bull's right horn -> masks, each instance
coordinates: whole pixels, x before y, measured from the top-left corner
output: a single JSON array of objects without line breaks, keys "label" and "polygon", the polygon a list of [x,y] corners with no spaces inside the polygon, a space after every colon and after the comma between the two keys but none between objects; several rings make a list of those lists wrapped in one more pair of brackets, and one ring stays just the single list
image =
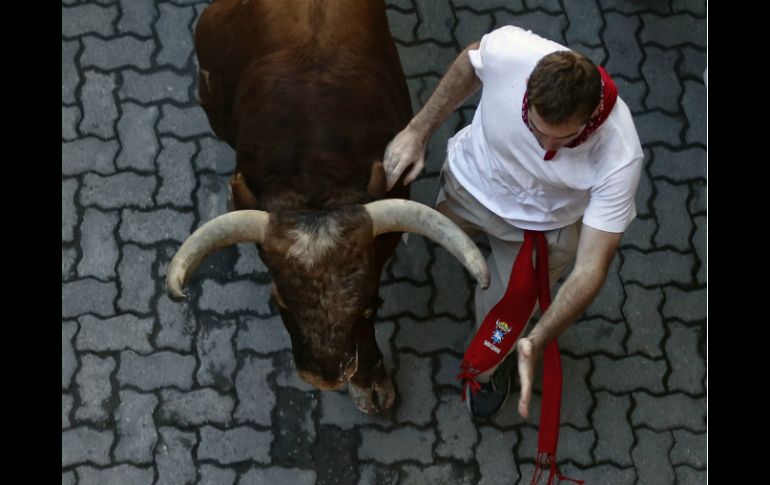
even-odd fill
[{"label": "bull's right horn", "polygon": [[189,276],[202,260],[211,253],[217,250],[233,244],[248,242],[260,243],[264,240],[269,217],[269,213],[257,210],[241,210],[227,213],[210,220],[189,236],[174,256],[168,268],[166,280],[166,289],[172,299],[179,300],[185,297],[183,288]]},{"label": "bull's right horn", "polygon": [[364,207],[372,220],[374,236],[385,233],[402,231],[420,234],[440,244],[459,260],[477,281],[482,288],[488,288],[490,281],[490,275],[483,256],[471,239],[454,223],[438,211],[420,203],[403,199],[383,199],[366,204]]}]

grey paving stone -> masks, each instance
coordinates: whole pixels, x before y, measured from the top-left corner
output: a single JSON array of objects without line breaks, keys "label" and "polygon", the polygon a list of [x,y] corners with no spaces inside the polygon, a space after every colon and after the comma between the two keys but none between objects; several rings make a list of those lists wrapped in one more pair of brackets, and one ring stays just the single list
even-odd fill
[{"label": "grey paving stone", "polygon": [[495,22],[494,29],[506,25],[515,25],[531,31],[541,36],[552,40],[561,44],[567,44],[563,34],[567,27],[567,20],[556,0],[546,0],[555,4],[552,13],[545,13],[541,11],[527,12],[516,14],[512,14],[506,11],[499,11],[494,13]]},{"label": "grey paving stone", "polygon": [[655,247],[653,238],[658,229],[657,221],[653,218],[648,218],[644,219],[637,217],[631,223],[623,235],[622,245],[631,245],[642,251],[652,251]]},{"label": "grey paving stone", "polygon": [[110,462],[109,452],[113,441],[113,433],[110,431],[99,431],[84,426],[80,426],[69,430],[62,431],[62,468],[75,464],[88,462],[98,465],[108,465]]},{"label": "grey paving stone", "polygon": [[561,356],[563,379],[563,401],[570,404],[561,406],[561,424],[569,424],[578,428],[588,428],[592,425],[589,420],[589,414],[594,404],[592,394],[589,390],[588,380],[590,369],[590,362],[589,358],[574,359],[566,355]]},{"label": "grey paving stone", "polygon": [[591,455],[591,450],[596,445],[597,439],[595,431],[591,429],[585,430],[578,430],[571,427],[562,425],[559,432],[558,461],[569,460],[576,464],[585,467],[589,467],[593,465],[594,461]]},{"label": "grey paving stone", "polygon": [[72,280],[75,276],[74,266],[77,258],[77,251],[73,248],[66,248],[62,247],[62,281],[68,281]]},{"label": "grey paving stone", "polygon": [[[596,46],[590,46],[580,42],[568,42],[566,46],[585,55],[587,57],[595,64],[602,67],[605,63],[607,58],[607,54],[604,47],[600,45]],[[597,33],[594,38],[597,41],[601,40]],[[623,98],[624,102],[625,98]]]},{"label": "grey paving stone", "polygon": [[268,269],[260,258],[255,244],[238,244],[236,247],[238,251],[238,259],[234,268],[235,273],[239,275],[252,275],[262,273],[267,273]]},{"label": "grey paving stone", "polygon": [[71,425],[70,414],[74,403],[72,395],[68,394],[62,394],[62,429],[69,428]]},{"label": "grey paving stone", "polygon": [[679,14],[663,16],[656,14],[642,14],[641,17],[643,25],[640,35],[640,39],[644,44],[652,42],[662,45],[664,47],[671,47],[683,44],[693,44],[703,46],[706,44],[706,22],[695,22],[692,16],[687,14]]},{"label": "grey paving stone", "polygon": [[[357,431],[345,431],[333,426],[320,426],[318,430],[318,438],[313,444],[312,452],[313,462],[312,466],[318,473],[316,484],[338,484],[355,485],[359,478],[359,465],[355,451],[358,445],[359,436]],[[300,462],[295,462],[297,466],[306,467]]]},{"label": "grey paving stone", "polygon": [[169,64],[181,69],[185,67],[193,50],[193,43],[192,32],[189,27],[194,14],[192,7],[180,7],[169,4],[159,4],[160,16],[155,24],[155,28],[161,45],[161,49],[156,59],[159,64]]},{"label": "grey paving stone", "polygon": [[196,184],[195,176],[191,163],[192,157],[196,150],[195,144],[191,142],[181,143],[171,138],[162,138],[161,143],[163,147],[158,158],[158,170],[161,180],[161,185],[156,197],[157,204],[171,204],[178,207],[193,207],[192,195]]},{"label": "grey paving stone", "polygon": [[119,309],[123,311],[133,311],[139,313],[146,314],[150,312],[151,300],[155,293],[155,280],[152,275],[152,269],[156,256],[154,249],[145,250],[133,244],[124,244],[123,249],[123,256],[118,266],[118,277],[121,288],[121,295],[117,303]]},{"label": "grey paving stone", "polygon": [[[492,14],[476,14],[466,10],[456,10],[457,24],[454,35],[461,49],[464,49],[471,44],[480,40],[483,35],[492,31],[495,20]],[[484,2],[463,0],[459,2],[455,0],[454,3],[457,7],[462,2],[471,4],[471,8],[482,10]]]},{"label": "grey paving stone", "polygon": [[631,422],[633,426],[645,425],[657,431],[680,428],[684,427],[693,432],[704,432],[706,428],[706,404],[703,398],[693,399],[681,393],[675,393],[661,397],[652,396],[646,392],[634,392],[633,397],[636,402],[636,406],[631,415]]},{"label": "grey paving stone", "polygon": [[198,306],[203,310],[207,310],[226,315],[233,312],[254,312],[260,315],[270,315],[269,300],[270,290],[269,286],[256,284],[252,281],[237,281],[221,284],[208,278],[202,282],[202,291]]},{"label": "grey paving stone", "polygon": [[610,359],[604,356],[598,355],[592,357],[595,367],[590,379],[592,387],[615,392],[626,392],[640,389],[644,389],[654,392],[663,392],[663,377],[667,370],[666,361],[658,360],[653,360],[640,356],[632,356],[617,360]]},{"label": "grey paving stone", "polygon": [[227,204],[229,195],[229,177],[217,175],[202,174],[198,175],[199,185],[195,193],[196,205],[196,212],[199,216],[199,225],[203,225],[206,222],[218,216],[228,212]]},{"label": "grey paving stone", "polygon": [[191,356],[185,356],[166,351],[157,352],[146,356],[140,355],[133,351],[129,350],[121,352],[121,363],[117,375],[117,379],[121,386],[132,385],[141,390],[152,390],[164,387],[173,386],[183,389],[191,389],[193,382],[193,374],[196,364],[195,358]]},{"label": "grey paving stone", "polygon": [[98,469],[87,466],[77,467],[77,473],[80,478],[79,485],[124,485],[128,484],[135,485],[153,484],[154,473],[152,468],[141,468],[126,464],[123,464],[107,468]]},{"label": "grey paving stone", "polygon": [[114,158],[120,148],[117,140],[103,141],[93,137],[85,137],[69,142],[62,142],[62,175],[78,175],[85,172],[91,171],[103,174],[110,174],[115,172]]},{"label": "grey paving stone", "polygon": [[430,253],[428,247],[428,243],[426,238],[410,234],[407,240],[409,242],[399,244],[394,255],[389,264],[388,271],[396,278],[407,278],[419,284],[428,282],[430,274],[428,269],[430,261]]},{"label": "grey paving stone", "polygon": [[427,319],[430,315],[430,310],[429,305],[431,294],[431,290],[429,286],[417,286],[408,282],[401,282],[399,283],[389,284],[380,286],[380,296],[384,301],[383,305],[379,312],[380,318],[389,318],[403,315],[407,315],[421,319]]},{"label": "grey paving stone", "polygon": [[407,76],[414,76],[430,74],[443,75],[457,56],[455,49],[451,47],[443,47],[436,44],[428,43],[411,46],[404,46],[400,44],[396,44],[405,74]]},{"label": "grey paving stone", "polygon": [[637,43],[628,41],[630,35],[634,35],[640,27],[640,19],[635,16],[627,16],[611,12],[604,12],[604,18],[607,24],[603,34],[604,44],[608,53],[608,58],[605,68],[610,75],[621,75],[633,79],[638,79],[641,75],[639,68],[644,55]]},{"label": "grey paving stone", "polygon": [[613,463],[624,467],[634,465],[631,456],[631,451],[634,441],[633,431],[628,421],[627,415],[631,405],[629,396],[616,396],[604,391],[600,391],[595,394],[597,405],[592,414],[592,420],[594,428],[598,436],[596,446],[593,452],[597,462],[609,461]]},{"label": "grey paving stone", "polygon": [[[601,289],[593,301],[585,311],[585,315],[589,317],[601,317],[610,320],[618,321],[623,318],[621,310],[625,297],[625,293],[619,270],[620,266],[620,258],[616,253],[608,270],[607,276]],[[558,293],[553,296],[557,297]]]},{"label": "grey paving stone", "polygon": [[445,318],[432,319],[428,321],[419,321],[406,317],[399,319],[399,328],[396,335],[395,344],[398,349],[410,349],[420,353],[432,352],[438,350],[453,350],[457,352],[464,352],[466,345],[474,330],[472,322],[454,322]]},{"label": "grey paving stone", "polygon": [[706,7],[707,7],[705,0],[672,0],[672,4],[671,7],[674,12],[688,12],[694,15],[705,16],[707,11]]},{"label": "grey paving stone", "polygon": [[158,474],[157,485],[166,484],[192,483],[196,480],[197,474],[193,454],[193,449],[197,443],[197,437],[195,433],[182,431],[171,427],[161,427],[159,430],[161,437],[160,441],[155,451],[155,458]]},{"label": "grey paving stone", "polygon": [[647,108],[652,109],[658,108],[667,112],[676,113],[679,109],[679,99],[682,93],[682,87],[675,69],[676,64],[680,56],[676,51],[662,49],[656,46],[651,45],[645,47],[645,57],[641,68],[643,76],[650,88],[645,100]]},{"label": "grey paving stone", "polygon": [[452,43],[452,30],[454,23],[454,19],[452,7],[450,0],[416,0],[415,3],[419,24],[417,27],[417,39],[421,41],[430,40],[442,43]]},{"label": "grey paving stone", "polygon": [[158,347],[167,347],[175,350],[184,351],[190,351],[192,347],[192,339],[195,332],[196,324],[195,316],[190,310],[188,306],[184,304],[171,301],[164,292],[158,300],[157,312],[160,329],[156,337],[155,342]]},{"label": "grey paving stone", "polygon": [[673,484],[676,478],[668,453],[673,443],[673,439],[670,432],[657,432],[645,429],[639,429],[636,433],[638,441],[632,452],[632,456],[638,475],[640,483]]},{"label": "grey paving stone", "polygon": [[139,393],[129,389],[120,391],[120,404],[115,414],[115,418],[118,435],[118,443],[114,451],[114,455],[117,461],[138,464],[144,464],[153,463],[153,451],[158,440],[158,435],[153,418],[153,413],[158,403],[156,395]]},{"label": "grey paving stone", "polygon": [[648,173],[644,169],[641,174],[639,184],[636,195],[635,200],[638,216],[647,217],[654,216],[654,215],[651,209],[651,199],[653,195],[653,183]]},{"label": "grey paving stone", "polygon": [[405,485],[439,485],[451,483],[458,485],[473,485],[473,472],[466,468],[461,468],[452,464],[445,463],[438,465],[433,465],[425,467],[419,467],[412,465],[404,465],[402,468],[404,477],[401,483]]},{"label": "grey paving stone", "polygon": [[628,298],[623,310],[627,320],[630,336],[627,342],[628,352],[632,354],[641,352],[654,358],[663,356],[661,342],[665,334],[661,314],[659,309],[663,298],[663,293],[659,288],[651,289],[646,289],[636,285],[628,285],[626,289]]},{"label": "grey paving stone", "polygon": [[[82,257],[77,268],[78,275],[82,277],[91,276],[103,280],[113,279],[115,275],[115,269],[118,259],[118,248],[113,234],[118,223],[118,215],[114,213],[107,213],[87,207],[82,221],[80,243]],[[81,200],[88,195],[94,185],[90,173],[86,178],[86,183],[84,189],[81,193]]]},{"label": "grey paving stone", "polygon": [[155,3],[151,0],[120,0],[120,4],[122,15],[117,25],[118,31],[122,33],[131,32],[141,36],[149,37],[153,35],[152,25],[158,16],[158,12]]},{"label": "grey paving stone", "polygon": [[103,425],[110,419],[109,402],[112,396],[112,384],[109,378],[116,366],[115,360],[110,357],[102,358],[92,354],[83,354],[81,358],[82,365],[75,378],[76,388],[81,404],[75,410],[75,419],[79,422],[99,425]]},{"label": "grey paving stone", "polygon": [[631,248],[621,250],[625,261],[621,269],[621,277],[628,287],[628,282],[633,282],[648,286],[655,286],[673,283],[687,284],[691,282],[692,269],[695,262],[694,257],[688,254],[682,254],[669,250],[658,250],[645,254]]},{"label": "grey paving stone", "polygon": [[[647,87],[644,81],[631,81],[620,77],[613,78],[616,85],[620,97],[627,105],[634,116],[646,110],[644,103],[645,96],[647,95]],[[604,64],[604,62],[599,64]]]},{"label": "grey paving stone", "polygon": [[76,63],[76,57],[81,44],[77,41],[66,41],[62,40],[62,103],[71,104],[77,102],[76,95],[76,89],[80,79],[80,75]]},{"label": "grey paving stone", "polygon": [[662,177],[677,182],[681,182],[699,179],[704,179],[706,176],[706,152],[704,148],[691,148],[680,151],[673,151],[665,147],[653,147],[652,151],[654,155],[654,159],[650,165],[650,172],[653,177]]},{"label": "grey paving stone", "polygon": [[675,466],[676,479],[677,479],[676,483],[682,485],[699,485],[707,482],[707,470],[694,470],[687,466]]},{"label": "grey paving stone", "polygon": [[434,314],[440,314],[445,313],[457,317],[467,317],[469,322],[473,319],[472,313],[467,311],[473,298],[473,291],[470,285],[466,283],[465,269],[446,249],[441,248],[434,251],[435,259],[432,264],[430,275],[437,288],[432,306]]},{"label": "grey paving stone", "polygon": [[197,353],[200,363],[196,376],[198,385],[214,387],[222,391],[230,390],[233,385],[233,377],[236,366],[236,361],[232,342],[236,329],[236,321],[226,321],[210,322],[202,321],[199,330],[197,341]]},{"label": "grey paving stone", "polygon": [[69,471],[71,472],[62,473],[62,485],[74,485],[78,482],[76,482],[77,478],[74,471]]},{"label": "grey paving stone", "polygon": [[703,468],[707,467],[707,463],[706,459],[707,453],[707,438],[706,434],[695,434],[685,430],[675,430],[672,432],[675,443],[670,453],[671,461],[674,465],[688,465],[695,468]]},{"label": "grey paving stone", "polygon": [[82,117],[82,114],[79,106],[68,106],[62,105],[62,140],[71,141],[79,137],[77,131],[77,127]]},{"label": "grey paving stone", "polygon": [[521,477],[518,472],[513,453],[513,448],[519,439],[515,431],[502,431],[490,426],[483,426],[478,428],[481,436],[476,449],[476,456],[481,476],[478,485],[494,485],[504,483],[516,483]]},{"label": "grey paving stone", "polygon": [[436,449],[436,455],[447,458],[454,458],[464,461],[468,461],[474,458],[473,449],[479,438],[476,432],[476,426],[472,421],[465,403],[461,402],[458,394],[454,392],[443,392],[436,411],[438,438]]},{"label": "grey paving stone", "polygon": [[62,363],[62,389],[69,389],[72,377],[76,370],[78,363],[76,359],[72,342],[73,337],[78,330],[78,326],[76,322],[72,321],[62,321],[62,349],[61,353]]},{"label": "grey paving stone", "polygon": [[271,458],[273,462],[291,462],[303,467],[312,467],[314,462],[310,459],[316,437],[315,423],[313,417],[317,404],[317,392],[309,392],[287,387],[283,388],[279,387],[276,393],[277,401],[273,427],[282,431],[276,434],[271,447]]},{"label": "grey paving stone", "polygon": [[[591,2],[582,3],[570,2],[565,2],[564,8],[569,24],[565,36],[568,43],[581,42],[588,45],[596,45],[601,43],[600,33],[603,26],[602,14],[595,3]],[[557,8],[556,12],[560,12],[562,8]]]},{"label": "grey paving stone", "polygon": [[121,211],[121,223],[119,231],[120,237],[127,241],[148,244],[171,240],[181,243],[190,235],[193,224],[193,215],[169,209],[158,209],[150,211],[139,211],[131,209]]},{"label": "grey paving stone", "polygon": [[181,392],[174,389],[167,389],[161,390],[161,404],[159,408],[158,417],[164,424],[183,426],[199,426],[206,423],[211,423],[223,425],[230,421],[235,403],[233,397],[229,394],[221,394],[210,388],[204,388],[185,392]]},{"label": "grey paving stone", "polygon": [[406,352],[400,352],[399,357],[400,364],[394,380],[401,399],[396,412],[397,421],[424,425],[430,423],[433,409],[437,403],[437,399],[431,388],[432,365],[430,358],[421,358]]},{"label": "grey paving stone", "polygon": [[205,113],[199,106],[195,106],[186,108],[178,108],[174,106],[165,104],[161,106],[162,113],[162,117],[158,127],[159,132],[163,134],[171,134],[183,138],[211,134],[211,130],[208,123]]},{"label": "grey paving stone", "polygon": [[562,10],[561,6],[557,0],[527,0],[526,5],[531,9],[542,9],[552,13],[560,13]]},{"label": "grey paving stone", "polygon": [[693,229],[693,224],[687,209],[687,202],[690,192],[687,186],[671,184],[659,179],[655,184],[658,192],[653,201],[654,210],[659,215],[657,219],[659,228],[654,238],[657,247],[669,246],[681,251],[686,251],[690,249],[689,236]]},{"label": "grey paving stone", "polygon": [[707,223],[706,216],[702,215],[693,218],[696,225],[696,231],[693,237],[693,245],[699,260],[700,264],[697,275],[697,282],[702,285],[707,284],[707,255],[706,250],[707,246],[706,237]]},{"label": "grey paving stone", "polygon": [[482,11],[499,9],[501,6],[505,6],[514,11],[519,11],[524,10],[523,0],[507,0],[503,1],[499,0],[452,0],[455,7],[464,9],[470,9],[473,11]]},{"label": "grey paving stone", "polygon": [[234,485],[237,475],[235,471],[231,469],[224,469],[212,465],[204,464],[198,466],[199,478],[198,484],[203,485]]},{"label": "grey paving stone", "polygon": [[273,370],[272,359],[261,359],[251,355],[245,355],[236,376],[235,387],[238,399],[238,403],[233,416],[238,423],[251,423],[266,426],[271,426],[271,415],[276,403],[276,396],[268,380],[268,376]]},{"label": "grey paving stone", "polygon": [[144,73],[128,70],[123,70],[123,83],[118,93],[121,100],[129,99],[144,103],[154,103],[171,100],[183,103],[190,101],[189,88],[193,81],[192,77],[180,75],[168,69],[164,69],[158,72]]},{"label": "grey paving stone", "polygon": [[68,7],[62,6],[62,37],[76,37],[90,33],[95,33],[104,36],[113,36],[115,31],[113,25],[119,13],[115,7],[103,7],[96,5],[82,4],[76,6]]},{"label": "grey paving stone", "polygon": [[641,143],[654,143],[658,142],[667,144],[675,147],[680,145],[680,135],[684,123],[681,117],[664,114],[655,110],[654,112],[643,113],[635,116],[635,122]]},{"label": "grey paving stone", "polygon": [[122,172],[113,175],[103,176],[90,173],[85,175],[83,187],[80,193],[80,203],[86,206],[97,206],[104,209],[114,209],[128,206],[146,208],[153,206],[152,195],[156,185],[156,177],[135,174],[128,172]]},{"label": "grey paving stone", "polygon": [[359,478],[358,485],[397,485],[399,478],[398,471],[390,467],[380,466],[373,464],[362,464],[359,468]]},{"label": "grey paving stone", "polygon": [[198,450],[198,459],[204,460],[209,459],[221,464],[230,464],[248,460],[265,464],[270,463],[270,447],[274,437],[270,431],[257,431],[245,426],[222,431],[210,426],[203,426],[200,430],[201,441]]},{"label": "grey paving stone", "polygon": [[129,314],[122,314],[112,318],[102,319],[87,315],[79,317],[80,329],[76,339],[76,346],[79,351],[115,351],[131,349],[141,353],[147,353],[153,350],[149,340],[153,329],[154,319],[150,318],[141,319]]},{"label": "grey paving stone", "polygon": [[685,94],[682,100],[682,105],[689,124],[686,133],[686,139],[688,143],[706,143],[707,125],[706,101],[707,99],[705,86],[701,82],[688,81],[684,81]]},{"label": "grey paving stone", "polygon": [[285,483],[295,485],[312,485],[317,483],[317,471],[297,468],[287,468],[274,466],[266,469],[252,468],[241,477],[239,484],[244,485],[261,485]]},{"label": "grey paving stone", "polygon": [[274,379],[276,384],[281,387],[286,387],[296,389],[305,392],[310,392],[316,389],[299,377],[296,368],[292,352],[282,352],[274,357],[275,376]]},{"label": "grey paving stone", "polygon": [[678,49],[682,53],[683,61],[679,66],[679,73],[681,77],[695,77],[700,80],[703,81],[704,72],[707,66],[706,49],[700,49],[690,46],[683,46]]},{"label": "grey paving stone", "polygon": [[634,14],[643,12],[654,11],[660,13],[670,13],[669,0],[655,0],[633,1],[630,2],[626,0],[599,0],[599,4],[602,10],[608,10],[606,9],[616,10],[625,14]]},{"label": "grey paving stone", "polygon": [[68,282],[62,284],[62,317],[67,318],[76,317],[85,313],[91,313],[101,316],[111,316],[115,314],[113,303],[117,296],[117,288],[115,282],[101,282],[92,278],[85,278],[79,280]]},{"label": "grey paving stone", "polygon": [[85,82],[80,93],[83,110],[83,116],[79,125],[81,133],[88,135],[95,135],[102,138],[111,138],[115,136],[114,124],[118,116],[117,108],[113,94],[116,87],[115,74],[104,75],[88,69],[85,73]]},{"label": "grey paving stone", "polygon": [[78,184],[77,180],[72,179],[62,180],[62,241],[74,241],[74,229],[78,223],[78,219],[77,210],[75,206],[75,195],[78,188]]},{"label": "grey paving stone", "polygon": [[691,198],[689,204],[689,209],[691,214],[698,215],[705,214],[707,209],[707,189],[705,181],[695,181],[690,184],[691,192]]},{"label": "grey paving stone", "polygon": [[668,378],[668,385],[671,390],[679,390],[692,394],[701,395],[705,394],[704,384],[706,376],[706,370],[705,357],[701,355],[699,342],[701,330],[697,328],[690,328],[678,323],[673,322],[669,324],[670,335],[666,342],[666,352],[672,371]]},{"label": "grey paving stone", "polygon": [[[531,424],[527,424],[520,427],[519,430],[521,438],[516,444],[517,457],[521,460],[524,459],[534,461],[537,455],[538,428]],[[531,477],[533,473],[527,473],[522,468],[521,472],[523,477]],[[535,419],[530,415],[527,421],[531,423],[537,423],[540,421]]]},{"label": "grey paving stone", "polygon": [[459,367],[462,360],[462,358],[446,352],[441,352],[438,356],[438,365],[437,370],[434,376],[434,381],[440,385],[448,385],[460,390],[460,384],[456,376],[460,371]]},{"label": "grey paving stone", "polygon": [[421,431],[411,426],[407,426],[384,432],[377,429],[361,428],[361,445],[358,450],[358,457],[363,460],[370,459],[387,464],[408,460],[426,464],[432,463],[431,449],[437,439],[433,430]]},{"label": "grey paving stone", "polygon": [[156,106],[145,107],[129,102],[123,102],[122,107],[122,115],[118,123],[118,131],[121,144],[121,149],[116,161],[118,168],[123,169],[133,169],[146,172],[156,171],[154,161],[159,149],[159,144],[154,129],[157,120],[159,116],[159,112]]},{"label": "grey paving stone", "polygon": [[666,298],[663,308],[663,314],[665,318],[675,318],[687,322],[694,322],[706,319],[706,313],[707,295],[705,289],[697,290],[682,290],[675,287],[665,287],[664,291]]},{"label": "grey paving stone", "polygon": [[416,39],[414,31],[417,25],[418,18],[413,12],[407,13],[392,9],[387,9],[386,13],[390,27],[391,34],[396,42],[405,43],[410,43],[416,41]]},{"label": "grey paving stone", "polygon": [[223,175],[231,175],[235,167],[235,151],[228,145],[224,142],[210,136],[203,136],[198,142],[200,149],[194,158],[194,162],[196,170],[202,170],[211,171]]},{"label": "grey paving stone", "polygon": [[289,335],[282,322],[279,316],[268,317],[264,319],[247,315],[241,317],[241,324],[236,339],[236,346],[239,351],[248,349],[261,353],[269,353],[282,350],[287,350],[291,349],[291,343]]},{"label": "grey paving stone", "polygon": [[[569,464],[565,464],[559,468],[564,475],[582,480],[587,484],[596,485],[631,485],[643,482],[637,482],[637,476],[633,467],[621,468],[613,464],[609,464],[594,466],[588,469],[579,469]],[[528,466],[530,471],[523,473],[524,477],[531,477],[534,469],[534,465],[521,466],[522,470]]]},{"label": "grey paving stone", "polygon": [[598,318],[579,320],[569,327],[558,339],[560,349],[579,356],[586,356],[596,352],[601,352],[616,356],[621,356],[625,354],[622,343],[626,333],[625,326],[621,323],[614,323]]},{"label": "grey paving stone", "polygon": [[325,425],[333,425],[345,430],[350,430],[362,425],[376,424],[385,429],[391,428],[393,424],[391,420],[384,416],[374,415],[368,415],[360,411],[355,405],[348,392],[329,391],[319,393],[320,406],[319,423]]},{"label": "grey paving stone", "polygon": [[83,67],[97,67],[104,70],[113,70],[118,68],[130,66],[141,69],[149,69],[151,65],[150,58],[155,48],[154,40],[139,40],[130,36],[125,35],[115,37],[109,40],[104,40],[90,36],[83,37],[84,50],[81,56],[80,62]]}]

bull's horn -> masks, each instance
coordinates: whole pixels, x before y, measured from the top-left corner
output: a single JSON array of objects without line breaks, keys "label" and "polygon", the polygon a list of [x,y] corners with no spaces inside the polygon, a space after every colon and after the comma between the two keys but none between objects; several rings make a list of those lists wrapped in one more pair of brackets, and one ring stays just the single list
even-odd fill
[{"label": "bull's horn", "polygon": [[488,288],[490,280],[490,275],[483,256],[475,244],[458,226],[445,216],[437,211],[423,204],[403,199],[384,199],[366,204],[364,207],[372,220],[374,237],[384,233],[401,231],[420,234],[440,244],[460,261],[477,281],[482,288]]},{"label": "bull's horn", "polygon": [[166,280],[166,289],[172,299],[179,300],[185,297],[183,289],[188,277],[203,259],[212,252],[230,245],[245,242],[261,243],[264,239],[269,217],[269,213],[257,210],[240,210],[221,215],[207,222],[190,235],[174,256],[168,268]]}]

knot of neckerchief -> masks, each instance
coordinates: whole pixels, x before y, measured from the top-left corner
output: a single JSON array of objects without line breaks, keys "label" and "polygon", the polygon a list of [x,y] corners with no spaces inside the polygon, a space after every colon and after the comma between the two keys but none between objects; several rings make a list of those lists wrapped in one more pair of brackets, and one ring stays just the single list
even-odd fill
[{"label": "knot of neckerchief", "polygon": [[[532,313],[535,303],[539,301],[541,312],[545,313],[551,302],[547,242],[543,232],[525,230],[523,243],[515,259],[507,287],[502,298],[487,314],[465,353],[457,378],[463,383],[463,401],[469,388],[472,394],[480,388],[477,376],[502,362],[522,332]],[[561,364],[557,341],[553,339],[544,349],[543,362],[544,366],[537,462],[532,484],[537,483],[546,467],[550,469],[548,484],[552,484],[555,478],[570,480],[580,484],[584,482],[565,477],[559,472],[555,458],[558,440],[562,386]],[[536,265],[533,261],[533,252],[536,248]]]},{"label": "knot of neckerchief", "polygon": [[[600,127],[610,114],[616,102],[618,94],[617,88],[614,82],[603,67],[597,67],[601,77],[601,87],[600,104],[598,113],[587,122],[586,126],[577,137],[564,147],[571,148],[577,147],[588,139],[590,135]],[[528,116],[528,95],[526,90],[523,97],[521,113],[523,121],[530,131]],[[552,150],[547,150],[543,160],[550,160],[554,158],[556,151]]]}]

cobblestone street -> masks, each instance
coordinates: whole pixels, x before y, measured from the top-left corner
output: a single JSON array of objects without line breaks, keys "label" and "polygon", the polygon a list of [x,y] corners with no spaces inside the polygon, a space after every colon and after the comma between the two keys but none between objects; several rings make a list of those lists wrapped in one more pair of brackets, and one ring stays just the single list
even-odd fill
[{"label": "cobblestone street", "polygon": [[[228,181],[235,164],[233,150],[215,137],[196,99],[197,67],[192,40],[196,21],[209,2],[198,0],[62,0],[62,484],[255,484],[392,485],[529,483],[534,469],[540,407],[538,386],[526,421],[516,411],[517,393],[494,423],[475,426],[461,402],[456,374],[473,327],[473,282],[457,260],[440,246],[412,234],[383,273],[377,337],[399,394],[391,412],[374,418],[358,411],[346,391],[317,391],[297,378],[288,335],[270,298],[270,278],[253,245],[232,246],[208,257],[189,280],[187,303],[171,302],[164,290],[165,271],[175,251],[194,229],[226,211]],[[564,475],[585,480],[587,485],[706,484],[706,86],[706,1],[698,0],[389,0],[387,13],[407,78],[415,112],[423,105],[458,52],[490,30],[508,24],[521,26],[582,52],[608,70],[633,115],[646,156],[636,200],[638,216],[627,231],[602,292],[583,317],[560,338],[564,383],[558,458]],[[478,94],[459,109],[430,140],[426,170],[412,186],[412,199],[433,206],[447,139],[472,120]]]}]

